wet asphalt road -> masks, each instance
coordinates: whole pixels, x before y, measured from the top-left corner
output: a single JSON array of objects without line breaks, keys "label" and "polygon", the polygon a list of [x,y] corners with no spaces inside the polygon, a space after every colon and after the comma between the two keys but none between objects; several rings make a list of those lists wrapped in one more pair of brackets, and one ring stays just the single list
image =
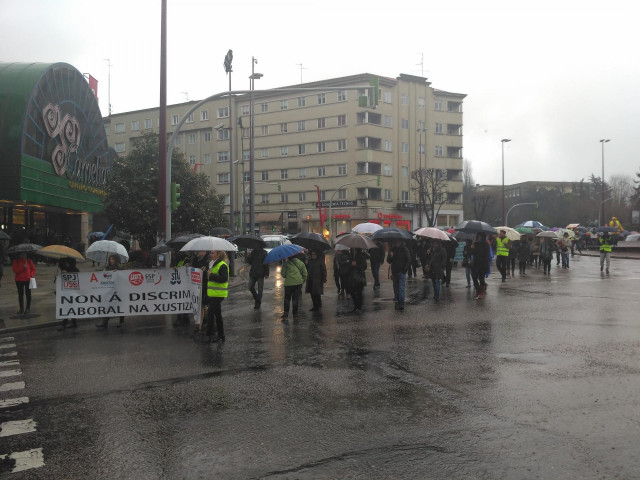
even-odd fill
[{"label": "wet asphalt road", "polygon": [[25,388],[18,396],[28,396],[29,403],[0,410],[1,422],[31,418],[38,424],[35,432],[0,438],[0,454],[42,448],[45,466],[2,476],[13,479],[165,479],[228,478],[481,479],[627,479],[640,478],[640,413],[638,394],[640,383],[640,261],[614,260],[611,276],[600,276],[597,257],[574,257],[569,271],[554,266],[550,278],[537,269],[501,284],[495,274],[490,277],[487,297],[479,303],[465,286],[464,271],[455,268],[451,287],[443,290],[441,304],[430,301],[430,281],[408,280],[408,307],[399,315],[393,309],[391,284],[386,279],[378,297],[366,286],[364,315],[347,314],[351,301],[338,296],[330,277],[320,313],[310,312],[311,302],[305,294],[299,318],[281,322],[281,277],[268,279],[262,310],[255,312],[249,292],[237,288],[223,304],[227,340],[226,344],[203,344],[192,338],[189,328],[173,328],[169,317],[140,317],[128,319],[123,333],[112,326],[107,332],[96,331],[92,321],[64,334],[51,328],[13,334]]}]

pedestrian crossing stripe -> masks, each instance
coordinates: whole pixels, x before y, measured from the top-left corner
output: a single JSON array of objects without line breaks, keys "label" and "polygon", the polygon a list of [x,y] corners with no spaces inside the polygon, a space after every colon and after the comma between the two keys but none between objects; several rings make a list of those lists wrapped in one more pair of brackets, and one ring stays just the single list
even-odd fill
[{"label": "pedestrian crossing stripe", "polygon": [[0,337],[0,342],[12,342],[14,341],[14,337]]},{"label": "pedestrian crossing stripe", "polygon": [[10,343],[4,344],[0,344],[0,349],[4,349],[15,348],[16,346],[16,344],[14,343]]},{"label": "pedestrian crossing stripe", "polygon": [[0,361],[0,367],[18,366],[20,364],[19,360],[11,360],[7,361]]},{"label": "pedestrian crossing stripe", "polygon": [[13,352],[4,353],[0,354],[0,357],[8,357],[17,356],[17,352],[15,351]]},{"label": "pedestrian crossing stripe", "polygon": [[8,422],[0,423],[0,437],[5,437],[9,436],[22,434],[36,431],[36,423],[32,418],[27,420],[9,421]]},{"label": "pedestrian crossing stripe", "polygon": [[15,452],[8,455],[0,455],[0,459],[4,459],[8,458],[16,461],[12,469],[11,473],[22,471],[34,468],[38,468],[44,466],[44,458],[42,448],[38,448],[21,452]]},{"label": "pedestrian crossing stripe", "polygon": [[29,403],[29,398],[27,397],[17,397],[19,398],[6,399],[0,400],[0,408],[7,408],[26,403]]},{"label": "pedestrian crossing stripe", "polygon": [[8,383],[0,385],[0,392],[3,391],[8,391],[13,390],[24,389],[25,387],[25,382],[21,381],[22,382],[18,382]]},{"label": "pedestrian crossing stripe", "polygon": [[20,369],[13,369],[15,370],[10,370],[0,371],[0,377],[6,377],[13,376],[22,375],[22,373]]}]

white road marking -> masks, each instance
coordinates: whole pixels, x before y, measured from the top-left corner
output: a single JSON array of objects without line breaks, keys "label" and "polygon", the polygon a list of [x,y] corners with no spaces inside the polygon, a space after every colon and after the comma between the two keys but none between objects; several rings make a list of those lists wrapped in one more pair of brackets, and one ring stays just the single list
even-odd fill
[{"label": "white road marking", "polygon": [[1,377],[5,377],[21,375],[22,373],[20,369],[16,369],[14,370],[10,370],[0,371],[0,379]]},{"label": "white road marking", "polygon": [[16,463],[11,473],[15,472],[22,471],[34,468],[38,468],[44,466],[44,458],[42,448],[39,448],[21,452],[15,452],[9,455],[0,455],[0,458],[3,459],[8,457],[15,460]]},{"label": "white road marking", "polygon": [[13,352],[4,353],[0,354],[0,357],[8,357],[17,356],[17,352],[15,351]]},{"label": "white road marking", "polygon": [[32,418],[27,420],[12,421],[1,423],[0,426],[0,437],[3,437],[28,433],[36,431],[36,423]]},{"label": "white road marking", "polygon": [[25,382],[20,382],[8,383],[0,385],[0,391],[8,391],[13,390],[24,389],[25,387]]},{"label": "white road marking", "polygon": [[12,342],[14,341],[14,337],[0,337],[0,342]]},{"label": "white road marking", "polygon": [[7,361],[0,361],[0,367],[18,366],[20,364],[19,360],[11,360]]},{"label": "white road marking", "polygon": [[27,397],[17,397],[19,398],[6,399],[0,400],[0,408],[7,408],[21,404],[25,403],[29,403],[29,398]]},{"label": "white road marking", "polygon": [[4,349],[15,348],[16,346],[16,344],[14,343],[10,343],[6,344],[0,344],[0,349]]}]

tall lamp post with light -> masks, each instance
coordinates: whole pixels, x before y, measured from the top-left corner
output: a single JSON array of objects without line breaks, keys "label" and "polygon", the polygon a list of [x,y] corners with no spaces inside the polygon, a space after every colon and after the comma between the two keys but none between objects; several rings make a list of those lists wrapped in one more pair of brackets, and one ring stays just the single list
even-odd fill
[{"label": "tall lamp post with light", "polygon": [[605,189],[604,166],[604,147],[605,143],[609,142],[611,139],[601,139],[600,141],[602,148],[602,167],[601,190],[601,221],[604,226],[606,221],[605,212]]},{"label": "tall lamp post with light", "polygon": [[418,213],[418,224],[421,229],[423,225],[422,203],[423,205],[423,176],[422,157],[424,149],[422,142],[422,133],[426,132],[426,128],[422,127],[416,130],[420,133],[419,144],[419,190]]},{"label": "tall lamp post with light", "polygon": [[502,216],[501,218],[503,223],[505,220],[505,192],[504,171],[504,144],[511,141],[511,139],[506,139],[506,138],[501,140],[502,150]]},{"label": "tall lamp post with light", "polygon": [[254,119],[255,115],[254,110],[254,88],[255,80],[263,77],[263,74],[254,72],[254,66],[258,63],[256,58],[252,56],[252,73],[250,77],[250,127],[250,171],[249,175],[250,197],[250,213],[249,217],[250,227],[249,232],[254,234],[255,222],[255,180],[254,175],[255,171],[254,164]]}]

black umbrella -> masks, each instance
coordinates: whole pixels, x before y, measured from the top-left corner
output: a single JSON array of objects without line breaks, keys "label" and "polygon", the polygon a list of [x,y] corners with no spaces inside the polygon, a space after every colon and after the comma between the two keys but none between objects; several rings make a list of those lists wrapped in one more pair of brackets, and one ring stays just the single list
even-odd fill
[{"label": "black umbrella", "polygon": [[475,234],[481,232],[483,232],[487,234],[496,235],[496,231],[494,227],[485,222],[474,220],[467,220],[454,227],[454,230],[469,233]]},{"label": "black umbrella", "polygon": [[601,233],[608,233],[619,232],[618,228],[616,227],[604,226],[600,226],[595,229],[596,232]]},{"label": "black umbrella", "polygon": [[213,227],[210,232],[210,236],[226,237],[230,237],[234,234],[228,228],[222,227]]},{"label": "black umbrella", "polygon": [[190,234],[182,235],[175,237],[166,242],[165,246],[166,245],[173,249],[180,249],[190,241],[196,238],[202,237],[204,235],[197,233],[193,233],[195,234]]},{"label": "black umbrella", "polygon": [[294,244],[299,245],[307,249],[321,251],[319,252],[330,250],[331,246],[325,238],[325,237],[318,233],[310,232],[301,232],[291,237],[290,241]]},{"label": "black umbrella", "polygon": [[335,242],[336,246],[341,245],[350,248],[370,249],[374,248],[378,248],[378,245],[369,238],[364,236],[357,233],[348,233],[337,237]]},{"label": "black umbrella", "polygon": [[405,241],[409,240],[413,240],[412,234],[406,230],[396,228],[392,227],[388,227],[377,231],[373,233],[371,239],[375,241],[392,242],[397,240],[401,240]]},{"label": "black umbrella", "polygon": [[266,245],[264,240],[259,236],[252,234],[241,234],[228,238],[229,241],[240,247],[251,249],[262,248]]},{"label": "black umbrella", "polygon": [[170,245],[165,244],[161,244],[155,246],[151,248],[150,253],[155,254],[162,254],[170,251],[171,249]]},{"label": "black umbrella", "polygon": [[6,233],[4,231],[0,230],[0,240],[10,240],[11,237]]},{"label": "black umbrella", "polygon": [[9,255],[16,255],[22,253],[34,253],[43,248],[42,246],[36,244],[28,243],[22,243],[8,248],[6,252]]}]

